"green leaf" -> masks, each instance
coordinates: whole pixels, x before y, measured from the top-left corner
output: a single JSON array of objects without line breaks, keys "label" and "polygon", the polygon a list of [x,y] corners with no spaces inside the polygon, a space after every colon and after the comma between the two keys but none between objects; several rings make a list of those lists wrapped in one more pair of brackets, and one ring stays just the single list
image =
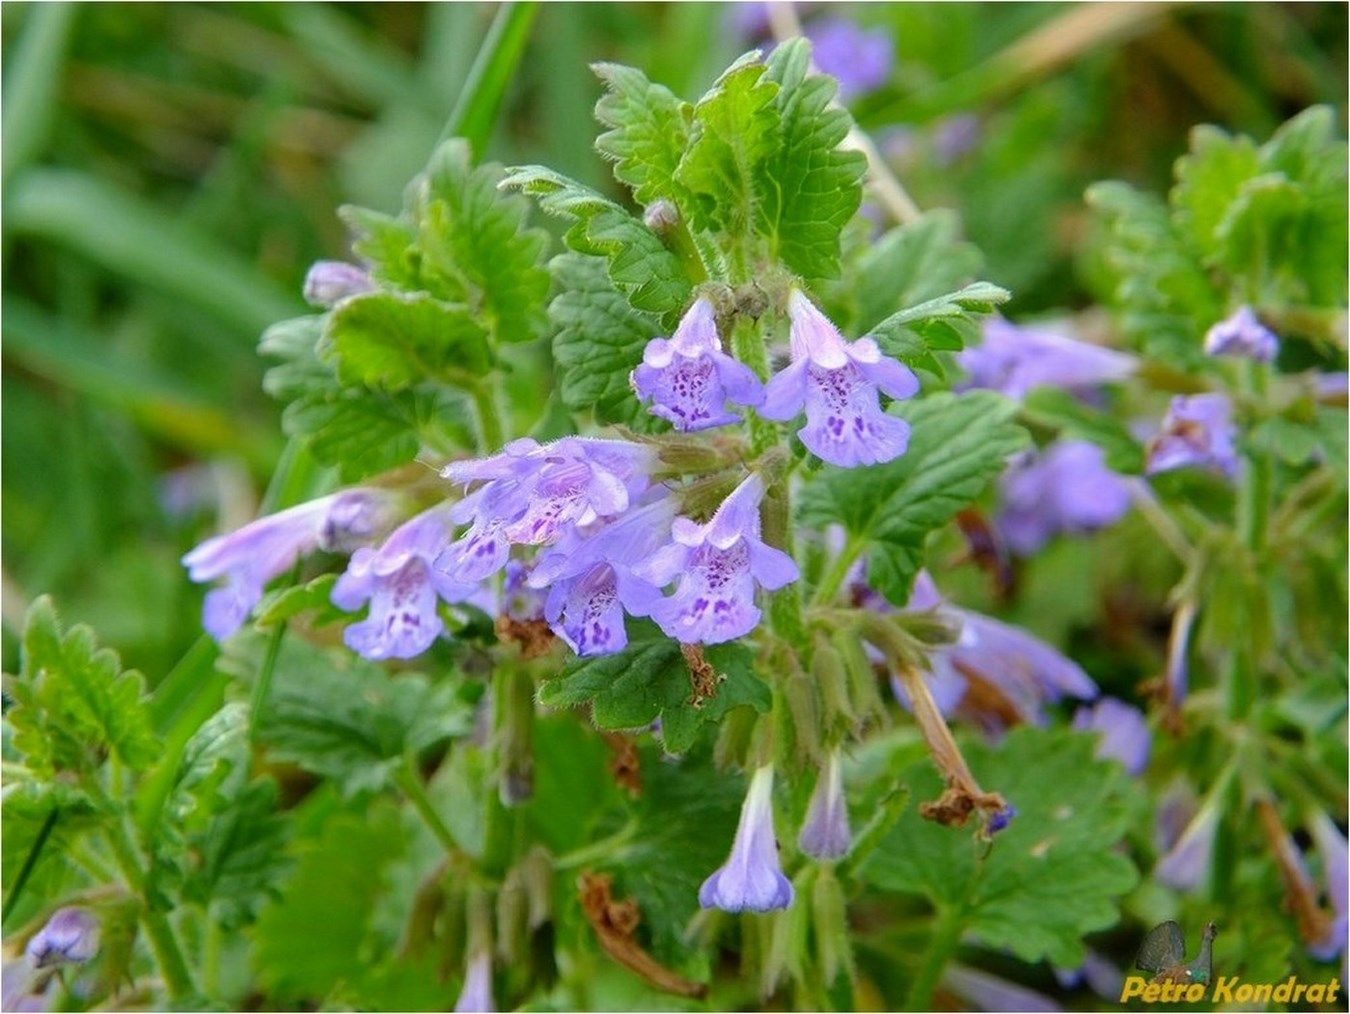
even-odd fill
[{"label": "green leaf", "polygon": [[43,778],[31,769],[17,765],[5,772],[5,787],[0,808],[5,845],[0,852],[0,879],[4,883],[6,901],[14,888],[18,874],[36,845],[38,837],[54,811],[56,815],[16,907],[6,913],[6,922],[23,919],[40,909],[51,895],[43,887],[62,878],[69,864],[69,849],[82,831],[95,826],[113,815],[100,811],[84,791],[65,781]]},{"label": "green leaf", "polygon": [[331,365],[321,360],[317,352],[326,316],[316,315],[280,322],[267,330],[259,345],[259,353],[283,360],[265,373],[263,387],[269,394],[289,403],[283,415],[283,426],[288,435],[305,439],[310,452],[320,463],[338,466],[344,481],[356,481],[411,460],[424,443],[440,451],[474,445],[468,407],[461,393],[437,384],[423,383],[414,388],[393,393],[340,384]]},{"label": "green leaf", "polygon": [[769,184],[762,187],[761,228],[769,235],[771,254],[797,274],[810,278],[837,277],[840,268],[840,232],[860,207],[867,162],[863,153],[838,147],[850,131],[851,119],[846,110],[833,103],[838,86],[832,77],[810,73],[810,43],[798,37],[776,47],[768,58],[765,79],[779,85],[776,102],[781,124],[777,148],[763,167]]},{"label": "green leaf", "polygon": [[484,320],[495,341],[526,341],[542,336],[550,281],[544,263],[550,239],[545,231],[527,227],[529,203],[518,195],[505,193],[498,187],[504,175],[502,167],[494,163],[472,168],[469,146],[463,139],[453,139],[440,145],[417,184],[413,216],[418,225],[422,277],[434,279],[431,293],[468,305],[474,320]]},{"label": "green leaf", "polygon": [[312,610],[317,612],[314,622],[318,625],[347,615],[331,603],[331,593],[338,576],[334,574],[324,574],[302,585],[292,585],[264,598],[257,611],[256,621],[259,626],[270,626]]},{"label": "green leaf", "polygon": [[746,704],[762,714],[771,704],[769,689],[753,674],[753,656],[745,646],[733,643],[705,648],[705,657],[722,678],[715,695],[697,707],[691,703],[690,673],[678,643],[662,635],[651,624],[636,624],[629,646],[613,654],[570,659],[560,676],[545,683],[539,693],[540,702],[552,709],[590,704],[594,722],[604,729],[636,729],[648,726],[659,716],[662,721],[662,736],[668,752],[681,753],[694,743],[701,724],[718,722],[727,711]]},{"label": "green leaf", "polygon": [[689,139],[692,108],[663,86],[652,82],[638,69],[611,63],[594,63],[592,69],[608,88],[595,107],[596,119],[610,129],[596,138],[596,149],[614,163],[614,177],[632,189],[635,200],[645,206],[662,197],[680,202],[684,190],[675,181],[675,173]]},{"label": "green leaf", "polygon": [[892,407],[892,411],[909,421],[912,431],[907,453],[891,462],[867,468],[821,472],[806,488],[799,510],[800,521],[817,529],[838,522],[869,551],[868,582],[897,605],[905,604],[913,577],[922,565],[926,538],[974,500],[1003,469],[1008,456],[1026,447],[1027,433],[1012,422],[1016,406],[992,392],[975,391],[960,396],[942,393]]},{"label": "green leaf", "polygon": [[373,293],[344,299],[327,317],[322,342],[335,359],[339,381],[348,385],[358,384],[389,391],[399,391],[429,379],[461,382],[484,375],[491,360],[486,334],[466,307],[445,303],[425,294],[407,295]]},{"label": "green leaf", "polygon": [[1055,388],[1041,387],[1029,393],[1022,403],[1022,414],[1027,421],[1054,429],[1067,437],[1090,441],[1103,449],[1107,466],[1115,471],[1126,474],[1140,474],[1144,464],[1144,450],[1126,425],[1114,416],[1086,405],[1067,391]]},{"label": "green leaf", "polygon": [[[419,674],[388,675],[383,669],[343,651],[325,651],[292,637],[284,641],[256,737],[275,760],[288,762],[335,781],[346,795],[383,788],[408,749],[419,750],[470,731],[473,709],[459,694],[459,683],[447,679],[433,685]],[[251,673],[257,671],[251,657],[234,656],[226,663],[231,669]]]},{"label": "green leaf", "polygon": [[683,758],[677,765],[662,760],[660,752],[644,745],[640,754],[644,793],[632,806],[636,824],[631,844],[598,865],[616,874],[616,893],[635,897],[639,901],[642,923],[658,959],[670,964],[689,977],[704,981],[711,977],[706,958],[691,949],[684,936],[689,921],[698,911],[698,891],[703,880],[727,860],[745,787],[742,780],[715,769],[703,755]]},{"label": "green leaf", "polygon": [[906,308],[923,304],[969,284],[981,267],[983,259],[977,248],[959,238],[959,220],[955,213],[947,209],[934,209],[923,214],[918,220],[891,229],[874,242],[869,242],[849,273],[852,283],[848,297],[853,334],[866,334],[891,315]]},{"label": "green leaf", "polygon": [[1176,162],[1176,183],[1169,197],[1178,227],[1204,259],[1215,259],[1219,244],[1217,231],[1243,184],[1259,172],[1257,149],[1247,137],[1234,138],[1216,127],[1200,126],[1192,130],[1189,153]]},{"label": "green leaf", "polygon": [[6,715],[15,730],[15,746],[30,767],[47,774],[57,771],[91,772],[99,767],[109,751],[119,762],[137,771],[151,764],[158,754],[158,744],[152,730],[141,675],[133,670],[123,671],[119,657],[112,649],[100,648],[91,628],[79,624],[63,634],[50,598],[42,595],[29,609],[23,634],[21,673],[10,685],[15,705]]},{"label": "green leaf", "polygon": [[176,773],[153,837],[153,856],[146,883],[160,904],[169,908],[172,893],[211,908],[214,917],[229,929],[251,922],[288,864],[282,853],[287,827],[277,808],[277,786],[269,779],[249,781],[251,759],[247,705],[237,702],[224,706],[191,737],[178,761]]},{"label": "green leaf", "polygon": [[297,864],[282,888],[280,900],[262,909],[255,933],[255,961],[261,983],[279,998],[322,1000],[337,984],[358,976],[370,960],[363,950],[369,938],[371,918],[382,887],[382,873],[406,848],[405,833],[396,813],[388,805],[374,805],[361,816],[339,812],[325,821],[318,839],[297,843],[294,851]]},{"label": "green leaf", "polygon": [[668,315],[684,309],[691,286],[678,259],[649,227],[615,203],[587,187],[540,165],[509,168],[501,186],[535,195],[543,211],[574,223],[565,236],[566,244],[576,252],[605,258],[612,284],[636,310]]},{"label": "green leaf", "polygon": [[736,61],[698,102],[694,111],[695,128],[692,141],[678,167],[676,179],[694,195],[693,207],[687,209],[697,229],[720,233],[734,244],[742,244],[755,228],[764,224],[759,206],[763,198],[765,164],[776,148],[780,116],[776,103],[779,85],[765,76],[766,68],[754,52]]},{"label": "green leaf", "polygon": [[[1127,829],[1133,785],[1121,766],[1094,760],[1095,737],[1063,730],[1053,731],[1025,727],[1013,730],[998,749],[972,742],[964,749],[973,771],[984,788],[1001,793],[1018,811],[1009,827],[997,834],[986,856],[967,833],[924,820],[915,807],[906,811],[886,840],[859,871],[865,881],[882,889],[925,896],[942,911],[956,914],[963,931],[988,948],[1005,949],[1024,961],[1048,960],[1058,967],[1077,967],[1084,958],[1083,936],[1115,925],[1119,918],[1118,899],[1138,881],[1130,860],[1115,848]],[[944,788],[930,761],[923,760],[904,776],[918,798],[935,798]]]},{"label": "green leaf", "polygon": [[406,220],[357,206],[348,205],[338,208],[338,215],[353,233],[352,251],[369,264],[372,278],[378,283],[400,289],[414,291],[422,289],[423,285],[419,272],[420,258],[416,248],[417,236],[415,227]]},{"label": "green leaf", "polygon": [[632,370],[640,364],[646,343],[663,332],[657,317],[636,310],[612,284],[601,259],[568,252],[554,259],[550,266],[560,291],[549,308],[555,330],[553,352],[559,394],[566,407],[577,412],[593,411],[598,423],[622,423],[642,431],[652,431],[657,425],[653,416],[641,406],[629,380]]},{"label": "green leaf", "polygon": [[942,376],[945,371],[934,353],[959,351],[978,334],[978,316],[988,313],[1011,297],[1006,290],[987,282],[975,282],[959,290],[930,299],[892,314],[873,326],[870,333],[884,352],[912,366]]}]

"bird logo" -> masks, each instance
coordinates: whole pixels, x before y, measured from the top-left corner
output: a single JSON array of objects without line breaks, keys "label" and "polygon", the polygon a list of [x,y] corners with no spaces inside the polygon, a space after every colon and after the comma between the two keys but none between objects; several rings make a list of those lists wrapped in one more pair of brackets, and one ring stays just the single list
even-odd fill
[{"label": "bird logo", "polygon": [[1154,973],[1150,983],[1196,983],[1207,984],[1212,981],[1212,942],[1217,933],[1217,926],[1212,921],[1205,926],[1199,952],[1190,963],[1185,963],[1185,945],[1182,930],[1176,922],[1169,920],[1158,925],[1147,934],[1138,951],[1136,966],[1145,972]]}]

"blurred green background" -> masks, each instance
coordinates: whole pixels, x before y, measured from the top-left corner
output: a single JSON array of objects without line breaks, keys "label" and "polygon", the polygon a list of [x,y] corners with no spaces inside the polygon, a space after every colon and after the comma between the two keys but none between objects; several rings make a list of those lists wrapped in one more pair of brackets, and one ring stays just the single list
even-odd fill
[{"label": "blurred green background", "polygon": [[[346,255],[335,207],[349,201],[391,212],[441,132],[496,8],[491,4],[5,4],[3,11],[3,609],[6,667],[13,664],[13,629],[33,596],[51,591],[68,621],[87,621],[155,681],[198,634],[200,591],[188,585],[176,560],[202,536],[250,518],[282,447],[277,408],[261,391],[256,341],[266,324],[301,311],[300,282],[313,259]],[[887,83],[850,103],[922,207],[953,206],[988,260],[985,276],[1014,290],[1013,315],[1091,302],[1091,266],[1079,256],[1087,224],[1080,196],[1089,181],[1117,176],[1163,190],[1191,125],[1206,121],[1262,137],[1299,108],[1328,101],[1345,117],[1347,6],[1332,4],[843,4],[800,8],[806,23],[841,16],[891,36],[896,58]],[[597,187],[609,187],[607,169],[590,147],[599,84],[586,66],[597,59],[634,64],[690,99],[738,52],[754,45],[756,13],[730,4],[542,4],[486,154],[508,163],[542,161]]]}]

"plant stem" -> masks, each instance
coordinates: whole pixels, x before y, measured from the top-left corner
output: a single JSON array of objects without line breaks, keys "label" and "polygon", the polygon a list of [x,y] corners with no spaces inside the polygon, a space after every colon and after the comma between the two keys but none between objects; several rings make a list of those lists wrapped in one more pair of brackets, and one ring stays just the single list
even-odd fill
[{"label": "plant stem", "polygon": [[[1258,450],[1245,458],[1239,481],[1237,516],[1238,533],[1248,552],[1248,562],[1259,569],[1258,559],[1265,545],[1269,508],[1271,480],[1271,465],[1268,455]],[[1244,720],[1248,715],[1257,693],[1256,651],[1250,637],[1239,637],[1234,645],[1229,659],[1227,689],[1227,714],[1231,720]],[[1244,392],[1254,404],[1263,404],[1267,393],[1267,373],[1264,364],[1249,362],[1243,364],[1242,384]],[[1254,631],[1257,627],[1253,617],[1247,616],[1247,632]],[[1253,604],[1248,597],[1246,604],[1249,609]]]},{"label": "plant stem", "polygon": [[527,44],[538,4],[509,2],[501,4],[469,71],[467,78],[438,140],[438,144],[453,136],[461,136],[467,139],[476,155],[482,156],[497,118],[498,110]]},{"label": "plant stem", "polygon": [[863,547],[862,540],[850,534],[845,545],[819,583],[813,601],[813,605],[824,605],[833,600]]},{"label": "plant stem", "polygon": [[395,781],[453,863],[468,866],[468,858],[436,810],[417,771],[413,758],[407,755],[395,773]]},{"label": "plant stem", "polygon": [[287,621],[283,620],[277,624],[268,643],[267,651],[250,697],[250,712],[249,733],[251,738],[256,740],[257,731],[260,726],[263,710],[273,678],[281,647],[287,628]]},{"label": "plant stem", "polygon": [[21,894],[36,865],[42,851],[56,824],[60,814],[60,807],[53,807],[43,822],[3,904],[3,908],[0,912],[0,922],[9,915]]},{"label": "plant stem", "polygon": [[148,895],[146,877],[123,817],[119,816],[108,827],[108,839],[119,870],[129,886],[141,896],[140,917],[170,1000],[175,1001],[193,995],[196,991],[189,971],[172,927],[164,913],[155,910]]},{"label": "plant stem", "polygon": [[600,859],[617,858],[620,850],[631,840],[637,829],[637,822],[631,821],[617,832],[603,839],[578,848],[557,858],[552,866],[558,871],[581,867]]},{"label": "plant stem", "polygon": [[470,386],[469,390],[472,397],[479,426],[480,444],[480,451],[485,454],[495,453],[501,449],[505,442],[495,390],[489,381],[484,380]]},{"label": "plant stem", "polygon": [[945,908],[939,910],[928,945],[910,988],[905,1007],[908,1011],[924,1011],[932,1009],[932,996],[942,974],[958,946],[962,923],[958,909]]}]

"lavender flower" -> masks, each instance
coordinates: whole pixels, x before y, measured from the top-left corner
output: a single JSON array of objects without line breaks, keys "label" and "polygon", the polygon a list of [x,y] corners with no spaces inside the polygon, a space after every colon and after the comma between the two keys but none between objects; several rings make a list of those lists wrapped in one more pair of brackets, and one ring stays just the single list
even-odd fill
[{"label": "lavender flower", "polygon": [[1011,550],[1021,556],[1033,555],[1058,533],[1090,532],[1114,524],[1130,509],[1132,494],[1127,481],[1106,466],[1103,450],[1087,441],[1065,440],[1050,446],[1039,453],[1024,456],[1008,470],[1001,482],[1003,509],[998,518],[998,526]]},{"label": "lavender flower", "polygon": [[1015,806],[1008,803],[988,817],[985,830],[991,835],[1006,829],[1018,812]]},{"label": "lavender flower", "polygon": [[1131,775],[1140,775],[1147,766],[1151,742],[1151,735],[1143,713],[1138,709],[1116,698],[1104,697],[1092,705],[1078,708],[1072,726],[1079,730],[1096,732],[1100,737],[1095,755],[1100,759],[1118,760]]},{"label": "lavender flower", "polygon": [[909,398],[918,391],[918,380],[908,368],[882,353],[870,337],[848,343],[831,322],[796,288],[789,298],[791,364],[768,381],[760,414],[769,419],[787,421],[805,409],[807,424],[797,432],[806,447],[823,460],[845,467],[886,462],[903,454],[908,444],[909,424],[880,410],[878,390],[894,398]]},{"label": "lavender flower", "polygon": [[468,961],[464,982],[454,1010],[463,1014],[470,1012],[492,1012],[496,1010],[492,989],[492,975],[491,954],[489,950],[484,949],[475,953]]},{"label": "lavender flower", "polygon": [[1019,401],[1034,388],[1048,386],[1083,394],[1101,384],[1121,380],[1134,371],[1138,362],[1130,355],[1073,339],[1047,329],[1018,327],[999,317],[989,317],[984,323],[982,345],[962,350],[956,358],[969,376],[962,388],[985,388],[994,390]]},{"label": "lavender flower", "polygon": [[539,588],[530,583],[535,570],[517,560],[511,560],[505,565],[500,606],[495,611],[514,620],[523,621],[539,620],[544,618],[546,594]]},{"label": "lavender flower", "polygon": [[537,561],[529,581],[534,588],[549,588],[543,615],[557,634],[581,657],[619,651],[628,644],[623,611],[638,616],[648,615],[662,597],[657,587],[633,574],[633,564],[648,558],[669,539],[675,509],[671,498],[662,496],[615,520],[595,526],[592,532],[571,534]]},{"label": "lavender flower", "polygon": [[651,411],[683,431],[697,431],[740,421],[740,415],[726,410],[726,402],[750,406],[757,406],[764,399],[761,384],[752,370],[723,352],[712,305],[707,299],[699,297],[685,314],[671,339],[655,338],[646,345],[642,363],[632,372],[632,382],[640,398],[652,400]]},{"label": "lavender flower", "polygon": [[1188,891],[1196,889],[1202,882],[1210,867],[1219,814],[1216,803],[1211,799],[1192,819],[1170,850],[1160,858],[1154,869],[1154,876],[1163,883],[1177,890]]},{"label": "lavender flower", "polygon": [[936,124],[933,134],[933,147],[938,164],[943,166],[950,165],[972,150],[978,141],[980,134],[980,122],[978,117],[973,114],[957,114],[943,119]]},{"label": "lavender flower", "polygon": [[1085,983],[1098,997],[1115,1002],[1119,998],[1123,982],[1123,975],[1120,969],[1111,961],[1092,949],[1086,949],[1083,963],[1076,969],[1051,968],[1062,989],[1072,989]]},{"label": "lavender flower", "polygon": [[725,499],[706,526],[682,517],[675,518],[671,530],[672,541],[634,568],[633,574],[659,588],[677,580],[675,593],[654,603],[650,614],[667,635],[683,643],[720,643],[748,634],[758,623],[762,612],[753,604],[755,585],[774,591],[798,579],[797,564],[786,553],[765,544],[760,537],[759,504],[764,494],[764,484],[757,474],[752,474]]},{"label": "lavender flower", "polygon": [[[457,582],[432,565],[448,543],[450,531],[450,507],[443,504],[417,515],[396,529],[378,550],[366,547],[357,550],[332,590],[331,601],[340,608],[353,612],[369,601],[368,618],[345,628],[344,641],[351,650],[371,660],[412,658],[427,650],[441,633],[444,625],[437,611],[438,598],[450,603],[470,601],[485,594],[477,583]],[[479,598],[479,604],[491,608],[491,602]]]},{"label": "lavender flower", "polygon": [[41,969],[57,965],[87,962],[98,953],[100,930],[99,921],[88,910],[77,907],[66,907],[57,910],[29,941],[25,949],[25,957],[34,968]]},{"label": "lavender flower", "polygon": [[[919,572],[905,612],[919,612],[935,609],[944,617],[961,625],[957,643],[939,647],[929,656],[932,669],[928,679],[936,703],[945,715],[960,709],[972,684],[986,691],[978,696],[987,703],[991,690],[1007,707],[990,709],[972,706],[971,715],[992,729],[1000,728],[1012,721],[1042,722],[1042,705],[1065,696],[1090,700],[1099,694],[1096,685],[1078,665],[1041,640],[1023,630],[984,615],[944,603],[927,572]],[[893,683],[898,700],[907,708],[911,706],[902,686]]]},{"label": "lavender flower", "polygon": [[984,971],[958,964],[952,964],[943,972],[942,982],[945,987],[973,1005],[972,1009],[988,1011],[1056,1012],[1064,1009],[1048,997],[1030,988]]},{"label": "lavender flower", "polygon": [[209,539],[181,558],[193,582],[205,582],[225,577],[225,585],[208,593],[204,601],[203,622],[205,629],[219,642],[235,633],[261,598],[265,584],[291,568],[299,557],[320,548],[331,551],[346,549],[373,535],[382,523],[389,500],[376,490],[357,488],[311,501],[255,521],[231,533]]},{"label": "lavender flower", "polygon": [[805,854],[820,860],[838,860],[845,856],[852,844],[839,753],[837,749],[829,755],[824,768],[819,774],[798,839],[799,848]]},{"label": "lavender flower", "polygon": [[749,910],[759,912],[788,907],[793,901],[793,888],[781,871],[774,832],[772,806],[773,768],[768,764],[756,770],[751,780],[727,863],[707,878],[700,889],[699,900],[703,908],[715,907],[733,913]]},{"label": "lavender flower", "polygon": [[1228,318],[1213,325],[1205,335],[1204,350],[1210,356],[1238,356],[1266,363],[1272,362],[1278,353],[1279,338],[1261,323],[1249,305],[1244,305]]},{"label": "lavender flower", "polygon": [[312,305],[328,308],[348,297],[372,291],[374,286],[368,272],[344,261],[317,261],[309,270],[304,282],[303,293],[305,300]]},{"label": "lavender flower", "polygon": [[894,62],[893,41],[886,31],[867,31],[848,19],[833,17],[810,22],[804,31],[812,43],[813,61],[821,72],[834,76],[839,81],[839,98],[846,102],[860,95],[876,90],[889,80]]},{"label": "lavender flower", "polygon": [[1237,462],[1234,427],[1231,421],[1231,406],[1227,397],[1216,392],[1191,396],[1174,396],[1160,431],[1149,444],[1146,473],[1151,475],[1187,466],[1201,467],[1217,471],[1230,478],[1236,474]]},{"label": "lavender flower", "polygon": [[[52,1007],[56,998],[52,987],[57,981],[54,976],[38,974],[30,961],[26,957],[18,960],[5,962],[0,970],[0,1011],[26,1014],[47,1011]],[[42,978],[41,989],[36,988]]]},{"label": "lavender flower", "polygon": [[1332,960],[1337,954],[1345,954],[1347,950],[1347,917],[1350,906],[1350,860],[1347,853],[1347,838],[1324,812],[1318,811],[1312,820],[1309,829],[1322,866],[1322,875],[1328,901],[1332,909],[1332,918],[1324,937],[1308,947],[1309,952],[1320,960]]},{"label": "lavender flower", "polygon": [[476,582],[504,567],[512,544],[551,545],[572,528],[626,512],[632,499],[649,485],[648,471],[656,456],[650,448],[631,442],[567,436],[544,446],[527,437],[509,443],[501,453],[488,458],[450,463],[441,475],[465,485],[480,481],[484,484],[454,507],[450,518],[457,523],[472,522],[466,533],[443,553],[437,564],[459,583]]}]

